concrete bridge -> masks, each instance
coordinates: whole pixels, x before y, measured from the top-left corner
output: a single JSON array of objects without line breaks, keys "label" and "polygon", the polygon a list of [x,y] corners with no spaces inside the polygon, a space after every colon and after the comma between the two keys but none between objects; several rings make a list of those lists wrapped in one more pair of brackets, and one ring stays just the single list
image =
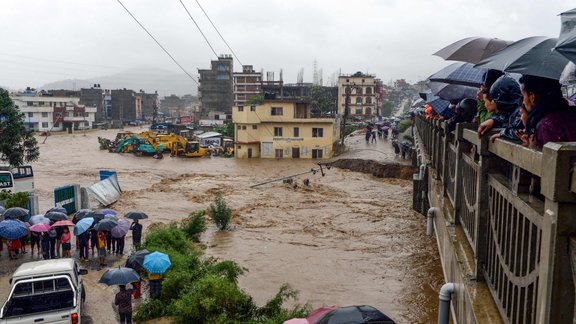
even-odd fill
[{"label": "concrete bridge", "polygon": [[498,139],[490,144],[489,135],[479,139],[473,124],[459,124],[453,133],[448,132],[443,121],[416,116],[414,122],[414,134],[416,149],[413,159],[414,166],[420,167],[420,173],[414,176],[414,209],[429,217],[431,227],[437,239],[447,289],[441,293],[441,299],[451,300],[449,313],[454,323],[576,323],[575,309],[576,234],[576,143],[547,143],[541,152]]}]

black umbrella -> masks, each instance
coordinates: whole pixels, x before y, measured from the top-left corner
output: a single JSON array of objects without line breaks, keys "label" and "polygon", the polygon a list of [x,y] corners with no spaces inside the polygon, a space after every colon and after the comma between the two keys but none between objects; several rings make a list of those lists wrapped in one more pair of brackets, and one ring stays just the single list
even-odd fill
[{"label": "black umbrella", "polygon": [[486,68],[529,75],[558,80],[569,61],[564,56],[553,50],[557,43],[557,39],[539,36],[522,39],[497,52],[478,63],[475,67]]},{"label": "black umbrella", "polygon": [[567,11],[560,14],[561,18],[561,29],[559,38],[555,48],[555,50],[573,62],[576,62],[576,8],[571,10]]},{"label": "black umbrella", "polygon": [[131,211],[124,215],[125,218],[134,219],[147,219],[148,217],[144,212],[138,211]]},{"label": "black umbrella", "polygon": [[79,220],[83,218],[88,217],[89,214],[93,213],[93,211],[89,209],[81,209],[75,213],[73,217],[72,222],[76,224]]},{"label": "black umbrella", "polygon": [[131,283],[136,282],[140,280],[138,273],[134,270],[130,268],[118,267],[119,268],[108,269],[103,275],[98,282],[105,284],[109,286],[116,285],[125,285]]},{"label": "black umbrella", "polygon": [[440,82],[429,82],[428,85],[432,91],[432,93],[445,100],[460,100],[464,98],[468,98],[475,99],[479,87],[473,87],[453,84],[449,84]]},{"label": "black umbrella", "polygon": [[50,209],[45,213],[48,213],[54,211],[66,214],[68,214],[68,212],[65,208],[61,207],[54,207]]},{"label": "black umbrella", "polygon": [[109,218],[101,221],[94,225],[93,228],[98,231],[110,231],[115,227],[118,225],[118,221],[110,218]]},{"label": "black umbrella", "polygon": [[68,218],[68,216],[64,213],[59,212],[55,211],[51,211],[47,213],[44,216],[52,221],[67,220]]},{"label": "black umbrella", "polygon": [[97,211],[93,212],[92,212],[86,216],[94,218],[95,222],[98,222],[104,219],[105,218],[105,214],[101,213]]},{"label": "black umbrella", "polygon": [[126,262],[125,266],[132,269],[139,270],[143,268],[144,257],[150,253],[147,249],[143,249],[136,252],[129,256]]},{"label": "black umbrella", "polygon": [[458,41],[447,46],[433,54],[441,57],[447,60],[459,61],[471,63],[477,63],[495,52],[508,46],[511,42],[495,38],[475,37],[470,37]]},{"label": "black umbrella", "polygon": [[356,324],[365,323],[394,324],[395,322],[377,309],[371,306],[364,305],[360,306],[354,306],[340,307],[327,313],[320,318],[315,324],[343,324],[358,323]]},{"label": "black umbrella", "polygon": [[29,210],[19,207],[13,207],[5,210],[3,214],[5,220],[6,219],[17,219],[21,220],[28,215],[29,215]]}]

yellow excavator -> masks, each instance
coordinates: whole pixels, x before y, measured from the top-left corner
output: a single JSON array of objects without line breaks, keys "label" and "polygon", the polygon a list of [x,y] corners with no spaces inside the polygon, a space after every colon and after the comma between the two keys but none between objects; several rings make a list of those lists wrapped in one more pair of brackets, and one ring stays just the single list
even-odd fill
[{"label": "yellow excavator", "polygon": [[211,154],[210,149],[202,147],[199,142],[195,141],[189,141],[182,137],[177,141],[173,142],[171,148],[171,156],[184,157],[197,157],[210,156]]}]

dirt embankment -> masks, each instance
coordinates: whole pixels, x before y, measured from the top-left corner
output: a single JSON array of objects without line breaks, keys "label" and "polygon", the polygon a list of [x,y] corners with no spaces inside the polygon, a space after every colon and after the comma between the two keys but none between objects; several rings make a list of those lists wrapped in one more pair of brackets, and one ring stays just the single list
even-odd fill
[{"label": "dirt embankment", "polygon": [[352,171],[366,173],[381,178],[392,178],[408,180],[412,180],[413,174],[417,172],[417,169],[409,165],[396,164],[390,163],[383,163],[371,160],[355,159],[341,159],[330,163],[330,166],[332,166],[343,169],[348,169]]}]

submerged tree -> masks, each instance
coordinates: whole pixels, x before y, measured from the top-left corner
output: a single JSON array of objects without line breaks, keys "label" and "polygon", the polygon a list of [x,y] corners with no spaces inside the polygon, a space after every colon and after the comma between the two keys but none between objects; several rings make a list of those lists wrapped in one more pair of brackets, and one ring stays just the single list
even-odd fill
[{"label": "submerged tree", "polygon": [[27,130],[24,125],[24,114],[18,108],[10,98],[8,92],[0,87],[0,162],[7,163],[12,166],[19,166],[25,163],[36,161],[39,157],[39,150],[36,140],[30,131]]}]

